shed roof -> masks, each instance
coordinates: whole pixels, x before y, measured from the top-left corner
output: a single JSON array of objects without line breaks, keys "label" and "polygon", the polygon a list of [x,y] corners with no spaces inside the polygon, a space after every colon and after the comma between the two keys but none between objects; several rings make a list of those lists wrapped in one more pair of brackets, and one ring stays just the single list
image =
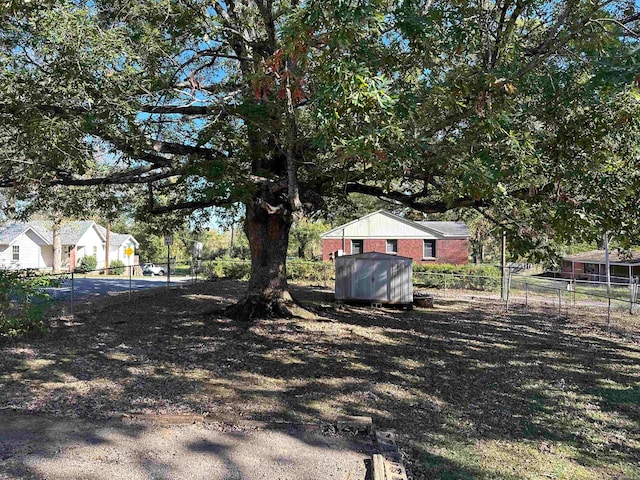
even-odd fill
[{"label": "shed roof", "polygon": [[364,253],[348,255],[342,255],[336,258],[339,259],[361,259],[384,260],[395,260],[393,259],[407,260],[412,262],[411,258],[393,254],[388,254],[380,252],[366,252]]},{"label": "shed roof", "polygon": [[[564,261],[599,264],[606,264],[605,254],[605,250],[593,250],[591,251],[583,252],[563,257]],[[617,249],[612,249],[609,254],[609,264],[628,265],[640,265],[640,251],[632,251],[630,257],[625,255]]]}]

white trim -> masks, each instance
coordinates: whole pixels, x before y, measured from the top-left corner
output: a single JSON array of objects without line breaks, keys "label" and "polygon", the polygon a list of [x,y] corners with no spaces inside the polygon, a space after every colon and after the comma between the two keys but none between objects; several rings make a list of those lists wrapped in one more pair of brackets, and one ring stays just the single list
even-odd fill
[{"label": "white trim", "polygon": [[34,228],[30,226],[28,226],[13,238],[9,243],[4,244],[11,247],[15,242],[19,240],[19,237],[25,234],[29,231],[31,231],[48,245],[50,244],[48,239],[44,237]]},{"label": "white trim", "polygon": [[[398,253],[398,239],[393,238],[395,239],[385,239],[385,252],[388,254],[397,255]],[[395,250],[389,250],[390,242],[395,242],[391,245],[395,246]]]},{"label": "white trim", "polygon": [[[422,252],[422,259],[425,260],[433,260],[437,258],[437,246],[436,239],[423,239]],[[433,242],[432,251],[435,255],[433,256],[425,256],[425,247],[427,242]]]},{"label": "white trim", "polygon": [[[390,219],[401,223],[411,228],[425,233],[437,239],[458,240],[467,240],[470,236],[462,235],[447,235],[440,231],[412,221],[408,220],[384,210],[378,210],[352,221],[334,228],[321,235],[321,239],[338,238],[343,238],[344,235],[342,230],[359,223],[365,221],[375,215],[382,215]],[[403,235],[395,233],[393,237],[395,239],[411,240],[414,239],[423,239],[425,235]],[[374,234],[376,235],[359,235],[356,237],[346,237],[344,238],[382,239],[391,238],[387,235]]]}]

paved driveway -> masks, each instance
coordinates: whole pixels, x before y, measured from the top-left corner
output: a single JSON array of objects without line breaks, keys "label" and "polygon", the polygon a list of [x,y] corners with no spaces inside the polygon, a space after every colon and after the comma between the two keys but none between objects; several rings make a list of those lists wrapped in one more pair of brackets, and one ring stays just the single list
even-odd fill
[{"label": "paved driveway", "polygon": [[364,480],[366,473],[365,462],[371,454],[371,441],[359,436],[343,437],[289,428],[283,431],[253,429],[243,430],[232,428],[222,429],[215,425],[188,425],[167,427],[139,424],[126,424],[117,421],[97,422],[0,412],[0,480],[75,480],[80,479],[103,480],[119,479],[126,480],[199,480]]},{"label": "paved driveway", "polygon": [[[166,276],[156,276],[132,277],[130,281],[128,276],[116,277],[75,277],[73,282],[74,298],[79,299],[94,295],[101,295],[118,292],[134,291],[143,289],[163,287],[167,287],[167,280]],[[67,300],[71,298],[72,286],[71,279],[67,279],[60,287],[49,290],[53,297],[60,300]],[[192,281],[192,277],[176,276],[171,276],[171,286],[177,286],[188,283]]]}]

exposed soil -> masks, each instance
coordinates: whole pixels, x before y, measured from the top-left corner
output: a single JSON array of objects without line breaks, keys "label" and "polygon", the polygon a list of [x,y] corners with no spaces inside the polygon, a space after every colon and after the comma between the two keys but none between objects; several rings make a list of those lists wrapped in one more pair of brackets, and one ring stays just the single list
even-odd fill
[{"label": "exposed soil", "polygon": [[[485,298],[438,300],[435,309],[407,311],[356,306],[334,307],[332,292],[319,287],[298,287],[292,293],[318,316],[315,320],[293,319],[265,320],[249,325],[233,322],[224,316],[224,309],[244,293],[245,283],[222,281],[178,289],[137,292],[130,303],[124,294],[77,306],[74,319],[61,313],[53,322],[49,334],[21,341],[0,343],[0,409],[93,419],[118,416],[124,413],[195,414],[221,418],[313,423],[332,422],[338,415],[370,414],[379,428],[397,430],[412,478],[523,478],[539,478],[554,461],[577,478],[632,478],[640,469],[640,347],[635,329],[607,334],[588,315],[568,321],[551,313],[519,312],[505,314],[501,305]],[[522,456],[530,455],[534,464],[531,475],[517,473]],[[496,447],[504,458],[491,461]],[[457,457],[468,450],[471,460]]]}]

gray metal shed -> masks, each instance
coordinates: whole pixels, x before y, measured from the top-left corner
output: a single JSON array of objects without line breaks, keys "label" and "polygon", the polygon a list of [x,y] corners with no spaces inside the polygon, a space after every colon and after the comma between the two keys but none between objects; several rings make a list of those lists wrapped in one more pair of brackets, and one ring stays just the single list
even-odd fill
[{"label": "gray metal shed", "polygon": [[413,301],[412,266],[412,259],[400,256],[374,252],[336,257],[335,262],[336,273],[335,278],[335,298],[337,302],[352,301],[366,301],[374,303],[403,304],[411,305]]}]

